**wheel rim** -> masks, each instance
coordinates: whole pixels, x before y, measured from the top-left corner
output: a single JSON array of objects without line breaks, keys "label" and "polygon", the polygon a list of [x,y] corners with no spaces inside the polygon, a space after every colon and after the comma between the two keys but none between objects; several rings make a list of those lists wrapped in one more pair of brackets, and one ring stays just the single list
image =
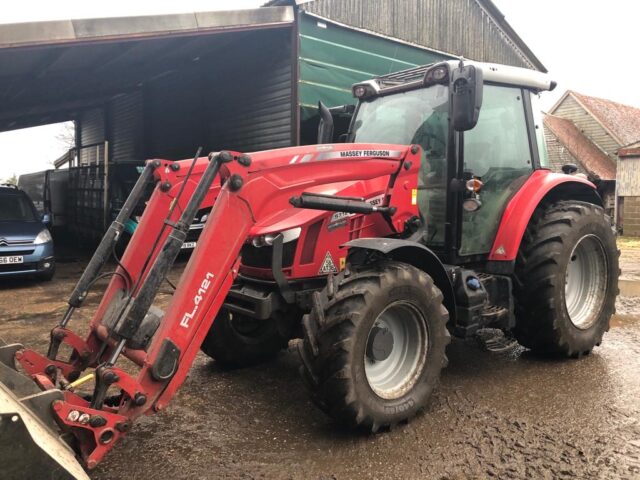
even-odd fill
[{"label": "wheel rim", "polygon": [[596,322],[601,311],[606,293],[606,288],[608,280],[607,267],[607,260],[604,248],[600,240],[594,235],[586,235],[578,241],[571,253],[566,272],[565,295],[565,302],[568,315],[573,325],[580,329],[588,329]]},{"label": "wheel rim", "polygon": [[428,336],[425,318],[417,307],[407,301],[397,301],[387,306],[379,315],[372,326],[367,339],[367,350],[364,357],[365,372],[367,380],[372,390],[380,397],[386,399],[394,399],[402,397],[413,387],[423,371],[427,354]]}]

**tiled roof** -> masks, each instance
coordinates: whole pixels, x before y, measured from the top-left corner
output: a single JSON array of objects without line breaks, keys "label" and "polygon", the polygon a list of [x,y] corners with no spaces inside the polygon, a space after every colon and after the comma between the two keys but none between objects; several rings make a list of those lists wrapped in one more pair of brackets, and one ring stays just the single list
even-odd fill
[{"label": "tiled roof", "polygon": [[574,91],[569,91],[572,96],[588,110],[589,110],[598,121],[617,138],[621,145],[626,145],[640,140],[640,108],[633,107],[608,100],[584,95]]},{"label": "tiled roof", "polygon": [[614,180],[616,177],[616,167],[606,154],[584,135],[580,131],[571,120],[566,119],[551,115],[546,115],[544,119],[544,124],[549,130],[568,151],[574,157],[579,161],[587,172],[592,176],[604,180]]},{"label": "tiled roof", "polygon": [[625,146],[621,148],[618,152],[619,157],[640,157],[640,140],[631,144]]}]

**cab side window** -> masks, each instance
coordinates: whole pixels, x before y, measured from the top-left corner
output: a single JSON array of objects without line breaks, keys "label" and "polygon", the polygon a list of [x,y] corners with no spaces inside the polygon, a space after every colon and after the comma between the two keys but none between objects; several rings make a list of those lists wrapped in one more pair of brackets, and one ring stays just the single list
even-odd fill
[{"label": "cab side window", "polygon": [[522,91],[517,88],[489,85],[485,85],[483,103],[478,123],[475,128],[465,134],[465,170],[470,171],[477,177],[483,177],[493,169],[531,169],[531,154],[524,107]]},{"label": "cab side window", "polygon": [[511,197],[518,187],[533,171],[531,150],[523,100],[523,91],[518,88],[490,85],[485,85],[483,103],[478,123],[475,128],[464,133],[464,148],[465,170],[482,181],[484,186],[480,194],[481,208],[474,212],[463,212],[461,255],[465,255],[489,253],[493,243],[503,212]]}]

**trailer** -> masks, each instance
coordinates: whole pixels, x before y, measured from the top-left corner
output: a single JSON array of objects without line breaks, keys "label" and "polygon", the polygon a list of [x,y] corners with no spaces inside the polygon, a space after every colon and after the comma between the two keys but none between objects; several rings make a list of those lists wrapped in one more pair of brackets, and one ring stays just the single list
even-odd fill
[{"label": "trailer", "polygon": [[54,229],[59,229],[67,226],[67,206],[66,202],[69,176],[67,170],[61,170],[49,169],[43,171],[20,175],[18,182],[18,187],[29,195],[39,213],[44,214],[49,214],[51,225]]}]

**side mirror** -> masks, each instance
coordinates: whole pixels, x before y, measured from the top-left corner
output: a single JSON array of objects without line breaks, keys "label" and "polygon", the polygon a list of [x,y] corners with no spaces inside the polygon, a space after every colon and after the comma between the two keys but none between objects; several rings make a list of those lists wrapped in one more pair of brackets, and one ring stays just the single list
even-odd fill
[{"label": "side mirror", "polygon": [[317,143],[320,144],[332,143],[333,141],[334,126],[333,117],[329,109],[321,102],[319,102],[318,106],[320,117],[320,121],[318,129],[318,134]]},{"label": "side mirror", "polygon": [[45,213],[43,214],[42,215],[42,223],[48,226],[51,224],[51,216],[49,213]]},{"label": "side mirror", "polygon": [[482,104],[483,94],[483,77],[482,70],[472,65],[462,65],[452,71],[452,105],[453,127],[455,131],[467,131],[473,129],[477,124]]}]

